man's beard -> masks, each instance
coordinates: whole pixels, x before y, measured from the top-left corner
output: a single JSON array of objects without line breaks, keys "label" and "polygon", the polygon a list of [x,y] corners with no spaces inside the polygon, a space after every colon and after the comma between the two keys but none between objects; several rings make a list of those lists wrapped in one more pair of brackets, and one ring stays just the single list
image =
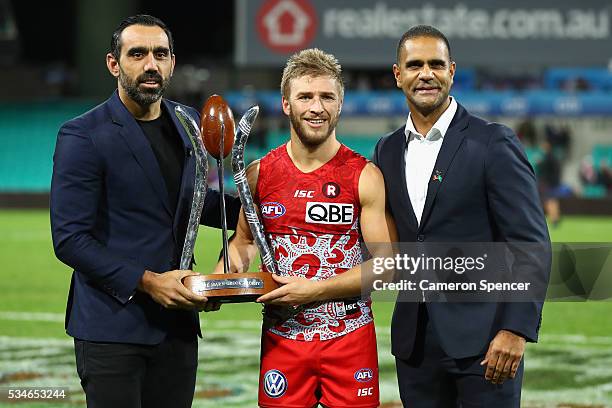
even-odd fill
[{"label": "man's beard", "polygon": [[[158,101],[162,96],[169,84],[170,80],[169,79],[165,79],[157,72],[146,72],[139,76],[134,80],[127,75],[120,67],[119,81],[122,87],[130,98],[140,106],[147,106]],[[158,82],[160,86],[156,88],[147,88],[143,89],[139,88],[139,85],[144,82],[152,80]]]},{"label": "man's beard", "polygon": [[293,108],[289,116],[291,125],[301,142],[305,146],[309,148],[315,148],[317,147],[326,141],[335,129],[336,126],[339,119],[339,114],[334,117],[329,119],[327,133],[321,136],[310,136],[306,133],[314,131],[306,128],[307,125],[303,124],[298,116],[293,114]]}]

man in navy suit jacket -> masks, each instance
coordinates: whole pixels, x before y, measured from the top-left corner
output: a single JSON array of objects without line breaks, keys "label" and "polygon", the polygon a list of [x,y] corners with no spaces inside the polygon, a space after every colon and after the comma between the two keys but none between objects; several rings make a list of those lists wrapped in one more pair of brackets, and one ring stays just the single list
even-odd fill
[{"label": "man in navy suit jacket", "polygon": [[[195,159],[189,139],[174,113],[177,103],[161,98],[172,74],[175,60],[171,33],[160,19],[140,14],[124,20],[113,34],[110,53],[106,57],[108,70],[118,81],[118,90],[103,104],[63,125],[58,134],[51,191],[51,223],[55,253],[60,260],[74,269],[66,313],[66,330],[74,338],[78,373],[90,407],[190,407],[193,398],[197,362],[198,310],[206,309],[207,299],[193,293],[182,285],[181,279],[194,272],[178,269],[194,191]],[[220,228],[219,193],[208,190],[202,218],[205,224]],[[240,207],[239,199],[228,199],[228,224],[234,229]],[[183,106],[198,122],[199,116],[194,109]]]},{"label": "man in navy suit jacket", "polygon": [[[539,243],[544,250],[533,266],[533,274],[541,274],[540,280],[547,283],[550,265],[549,236],[537,193],[534,173],[514,133],[507,127],[472,116],[449,95],[455,69],[448,41],[441,32],[430,26],[415,26],[405,33],[398,44],[397,61],[393,68],[398,87],[404,91],[410,112],[406,125],[380,140],[376,147],[374,160],[385,176],[388,204],[396,223],[400,242],[480,242]],[[525,341],[536,342],[541,319],[542,299],[522,302],[502,303],[469,302],[463,303],[413,303],[397,300],[392,321],[392,352],[395,356],[401,397],[406,407],[519,407]]]}]

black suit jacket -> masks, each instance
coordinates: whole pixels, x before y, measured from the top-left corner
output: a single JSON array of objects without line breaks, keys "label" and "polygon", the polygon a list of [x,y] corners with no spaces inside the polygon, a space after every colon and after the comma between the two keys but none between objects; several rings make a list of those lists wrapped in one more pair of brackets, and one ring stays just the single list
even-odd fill
[{"label": "black suit jacket", "polygon": [[[194,191],[195,159],[189,139],[174,113],[175,102],[163,100],[184,145],[185,161],[176,212],[171,211],[164,179],[150,144],[140,127],[115,92],[107,101],[88,112],[64,124],[58,132],[50,197],[52,235],[56,257],[74,269],[66,313],[66,330],[72,336],[83,340],[143,344],[158,344],[168,333],[199,334],[199,321],[197,312],[167,310],[136,288],[145,269],[160,272],[178,269]],[[216,191],[208,190],[201,219],[208,225],[220,227],[219,195]],[[228,225],[234,230],[241,204],[237,198],[228,197]],[[199,114],[191,108],[184,107],[198,122]]]},{"label": "black suit jacket", "polygon": [[[512,130],[502,125],[485,121],[470,114],[460,104],[445,136],[434,167],[444,177],[441,182],[430,180],[420,226],[411,205],[405,178],[405,160],[406,138],[403,127],[382,138],[376,146],[374,161],[380,168],[385,178],[388,205],[396,223],[400,242],[539,242],[549,249],[550,243],[547,226],[540,204],[534,173],[517,138]],[[454,359],[484,354],[490,341],[501,328],[521,334],[529,341],[536,341],[541,320],[542,302],[490,303],[426,303],[429,317],[446,353]],[[405,360],[411,356],[417,332],[417,319],[418,303],[397,301],[392,320],[392,354]],[[536,273],[548,273],[550,268],[550,251],[545,251]]]}]

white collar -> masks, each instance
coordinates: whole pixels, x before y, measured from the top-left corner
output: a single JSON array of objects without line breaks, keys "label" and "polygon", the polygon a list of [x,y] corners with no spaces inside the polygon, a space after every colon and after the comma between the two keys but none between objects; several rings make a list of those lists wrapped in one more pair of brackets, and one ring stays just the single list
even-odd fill
[{"label": "white collar", "polygon": [[[431,129],[425,137],[431,136],[433,130],[436,129],[440,134],[443,139],[449,127],[451,122],[455,115],[458,107],[457,103],[451,95],[451,101],[449,105],[442,115],[438,119],[434,124]],[[407,143],[410,139],[410,135],[413,134],[423,137],[416,129],[411,118],[411,114],[410,112],[406,123],[405,132]]]}]

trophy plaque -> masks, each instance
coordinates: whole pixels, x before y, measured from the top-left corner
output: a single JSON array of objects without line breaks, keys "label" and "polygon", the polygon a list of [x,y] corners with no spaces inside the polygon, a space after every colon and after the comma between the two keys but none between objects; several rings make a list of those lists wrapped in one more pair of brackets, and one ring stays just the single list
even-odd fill
[{"label": "trophy plaque", "polygon": [[[207,152],[216,159],[219,181],[224,273],[192,276],[187,276],[182,283],[194,292],[205,296],[214,301],[221,303],[231,303],[250,302],[280,286],[272,278],[271,273],[276,273],[276,266],[269,246],[265,238],[263,227],[255,209],[252,196],[247,181],[244,160],[244,152],[247,139],[259,110],[258,106],[253,106],[245,112],[236,129],[231,109],[220,95],[210,96],[201,111],[201,122],[198,128],[194,119],[180,106],[176,107],[175,112],[191,141],[196,159],[196,172],[193,201],[180,266],[181,270],[190,268],[207,186],[206,182],[208,170]],[[234,179],[245,215],[262,260],[268,272],[230,273],[228,250],[227,227],[224,194],[224,171],[223,160],[230,152]]]}]

